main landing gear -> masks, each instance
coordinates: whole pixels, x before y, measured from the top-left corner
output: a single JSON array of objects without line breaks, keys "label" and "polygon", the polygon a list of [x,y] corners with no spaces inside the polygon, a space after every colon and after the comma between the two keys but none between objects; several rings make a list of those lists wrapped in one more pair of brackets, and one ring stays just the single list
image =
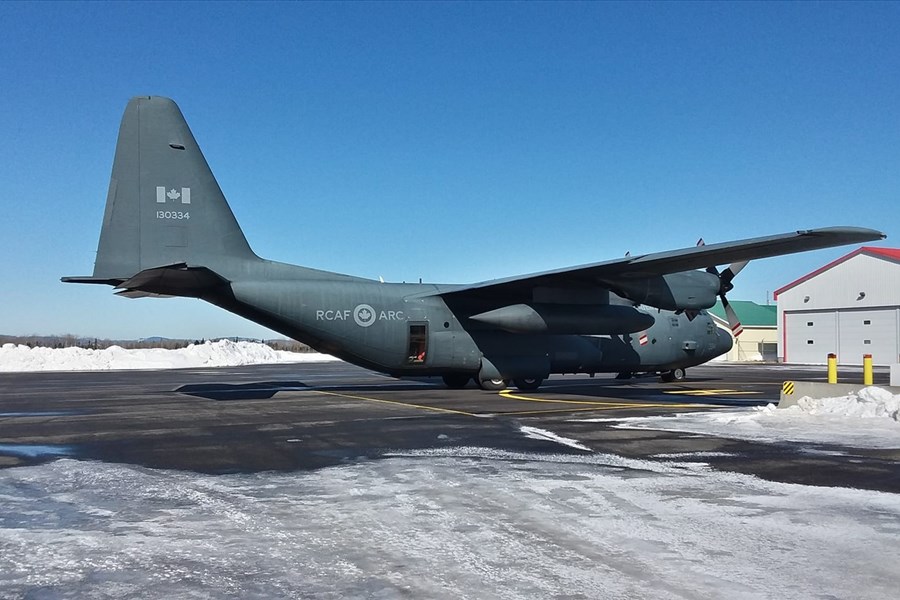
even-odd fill
[{"label": "main landing gear", "polygon": [[486,380],[476,380],[480,388],[487,391],[500,391],[505,390],[508,384],[508,381],[504,379],[488,379]]},{"label": "main landing gear", "polygon": [[[461,389],[467,386],[472,377],[464,374],[454,373],[442,375],[442,379],[445,385],[451,389]],[[482,380],[475,378],[476,383],[481,389],[489,391],[501,391],[507,388],[510,381],[502,378]],[[524,391],[532,391],[538,389],[544,381],[544,378],[534,377],[532,378],[518,378],[511,381],[517,389]]]},{"label": "main landing gear", "polygon": [[681,368],[677,368],[669,371],[661,372],[660,375],[660,380],[663,382],[667,382],[684,381],[686,374],[685,369]]},{"label": "main landing gear", "polygon": [[543,378],[519,378],[514,380],[514,383],[519,390],[526,391],[535,390],[539,388],[543,381]]}]

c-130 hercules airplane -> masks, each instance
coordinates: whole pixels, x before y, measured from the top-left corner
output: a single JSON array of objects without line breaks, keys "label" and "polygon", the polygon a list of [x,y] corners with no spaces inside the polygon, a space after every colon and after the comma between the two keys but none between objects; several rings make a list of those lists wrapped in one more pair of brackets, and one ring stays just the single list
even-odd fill
[{"label": "c-130 hercules airplane", "polygon": [[[122,118],[93,275],[89,277],[63,277],[63,282],[108,284],[124,297],[173,296],[199,298],[349,362],[394,376],[439,375],[450,388],[463,388],[472,378],[481,389],[501,390],[512,380],[519,389],[534,390],[551,374],[608,372],[626,376],[638,372],[659,372],[664,380],[683,379],[686,368],[711,360],[731,349],[731,336],[716,326],[707,311],[721,297],[733,330],[741,327],[725,296],[733,287],[732,278],[752,259],[883,239],[883,233],[869,229],[839,226],[622,258],[557,270],[466,285],[387,283],[261,259],[252,251],[176,103],[168,98],[143,96],[131,99]],[[732,264],[720,272],[715,265]]]}]

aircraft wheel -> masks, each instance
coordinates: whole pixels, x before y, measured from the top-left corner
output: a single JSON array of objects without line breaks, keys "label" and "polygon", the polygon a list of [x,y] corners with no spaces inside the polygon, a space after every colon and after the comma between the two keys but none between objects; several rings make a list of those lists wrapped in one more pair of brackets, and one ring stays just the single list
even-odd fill
[{"label": "aircraft wheel", "polygon": [[663,372],[660,375],[660,381],[665,382],[681,381],[685,379],[685,371],[683,368],[680,368],[669,371]]},{"label": "aircraft wheel", "polygon": [[506,389],[508,383],[507,380],[501,379],[490,379],[486,380],[476,380],[476,381],[481,389],[489,391],[500,391]]},{"label": "aircraft wheel", "polygon": [[543,382],[543,378],[520,378],[514,380],[515,386],[520,390],[526,391],[538,389]]},{"label": "aircraft wheel", "polygon": [[633,378],[634,374],[631,372],[626,372],[621,372],[617,373],[615,379],[620,380],[627,380]]},{"label": "aircraft wheel", "polygon": [[442,377],[443,381],[448,388],[453,389],[462,389],[467,385],[471,377],[467,375],[455,373],[447,374]]}]

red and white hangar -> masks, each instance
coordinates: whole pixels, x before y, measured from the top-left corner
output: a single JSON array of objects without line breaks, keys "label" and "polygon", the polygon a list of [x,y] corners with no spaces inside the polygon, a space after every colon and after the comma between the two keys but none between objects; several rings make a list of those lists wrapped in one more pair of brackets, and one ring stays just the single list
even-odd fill
[{"label": "red and white hangar", "polygon": [[783,363],[826,364],[828,353],[835,353],[840,364],[862,365],[864,354],[871,354],[874,365],[900,364],[900,249],[872,247],[862,247],[776,290],[778,335],[778,359]]}]

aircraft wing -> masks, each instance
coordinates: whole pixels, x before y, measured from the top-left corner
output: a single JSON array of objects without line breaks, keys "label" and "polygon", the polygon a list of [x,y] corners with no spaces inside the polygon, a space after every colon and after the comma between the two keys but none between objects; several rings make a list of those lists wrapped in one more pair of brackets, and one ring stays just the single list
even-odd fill
[{"label": "aircraft wing", "polygon": [[468,295],[517,295],[527,293],[537,287],[570,288],[608,287],[611,280],[635,280],[688,271],[737,262],[884,239],[885,234],[872,229],[852,227],[830,227],[734,241],[643,255],[629,256],[613,260],[544,272],[465,285],[440,292],[445,297]]}]

